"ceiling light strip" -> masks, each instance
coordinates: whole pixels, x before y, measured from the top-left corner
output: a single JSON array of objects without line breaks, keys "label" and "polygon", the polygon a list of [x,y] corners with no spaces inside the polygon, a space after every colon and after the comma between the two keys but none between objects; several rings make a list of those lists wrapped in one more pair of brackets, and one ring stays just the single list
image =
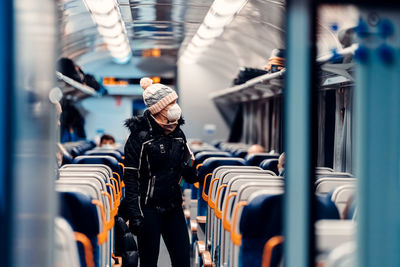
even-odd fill
[{"label": "ceiling light strip", "polygon": [[132,55],[131,49],[127,35],[127,33],[117,2],[114,0],[83,0],[85,4],[91,15],[92,19],[97,25],[98,31],[107,47],[111,55],[117,63],[125,63],[129,61]]},{"label": "ceiling light strip", "polygon": [[191,41],[184,51],[181,55],[179,60],[183,60],[183,62],[195,62],[208,47],[213,43],[214,43],[215,39],[222,35],[225,26],[227,26],[233,19],[236,14],[241,10],[248,0],[215,0],[211,6],[202,23],[193,37]]}]

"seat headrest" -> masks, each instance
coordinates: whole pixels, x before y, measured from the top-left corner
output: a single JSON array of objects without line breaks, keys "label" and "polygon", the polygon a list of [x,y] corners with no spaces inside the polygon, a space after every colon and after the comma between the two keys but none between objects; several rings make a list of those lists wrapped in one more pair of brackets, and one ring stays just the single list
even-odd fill
[{"label": "seat headrest", "polygon": [[328,195],[320,196],[322,195],[317,195],[317,215],[316,213],[317,220],[328,219],[340,219],[339,211],[338,210],[334,202],[331,201],[331,194],[326,194]]},{"label": "seat headrest", "polygon": [[245,165],[245,161],[244,160],[240,158],[224,157],[210,157],[203,161],[203,165],[199,168],[199,177],[201,182],[202,182],[202,178],[209,173],[212,173],[215,168],[225,165],[239,166],[243,166]]},{"label": "seat headrest", "polygon": [[114,150],[96,149],[94,150],[90,150],[85,152],[85,155],[89,155],[96,156],[100,155],[101,156],[111,156],[118,160],[118,162],[122,162],[123,161],[121,155],[119,151]]},{"label": "seat headrest", "polygon": [[60,192],[58,193],[60,200],[60,212],[62,216],[69,222],[73,230],[85,234],[90,240],[97,239],[97,235],[100,231],[98,222],[99,220],[96,206],[92,202],[91,198],[81,193],[75,192]]},{"label": "seat headrest", "polygon": [[232,156],[227,152],[217,151],[203,151],[205,152],[201,152],[197,153],[195,157],[196,161],[197,164],[202,163],[207,159],[211,157],[228,157]]},{"label": "seat headrest", "polygon": [[247,150],[243,149],[239,149],[232,153],[233,156],[236,157],[245,158],[247,155]]},{"label": "seat headrest", "polygon": [[270,170],[274,172],[278,175],[279,175],[278,166],[277,168],[278,163],[278,159],[266,159],[262,161],[259,166],[264,170]]},{"label": "seat headrest", "polygon": [[244,207],[240,221],[240,230],[243,239],[252,238],[261,238],[267,240],[272,237],[278,235],[282,235],[282,225],[283,199],[283,195],[282,194],[278,195],[260,195],[251,200],[251,201],[248,205]]},{"label": "seat headrest", "polygon": [[259,153],[255,154],[250,154],[245,157],[246,165],[253,166],[259,166],[262,161],[268,159],[278,159],[279,157],[279,155],[277,154]]},{"label": "seat headrest", "polygon": [[108,166],[111,168],[113,172],[117,172],[120,176],[122,173],[121,167],[118,164],[118,160],[111,156],[102,155],[92,156],[88,155],[90,156],[79,156],[74,159],[73,164],[103,164]]}]

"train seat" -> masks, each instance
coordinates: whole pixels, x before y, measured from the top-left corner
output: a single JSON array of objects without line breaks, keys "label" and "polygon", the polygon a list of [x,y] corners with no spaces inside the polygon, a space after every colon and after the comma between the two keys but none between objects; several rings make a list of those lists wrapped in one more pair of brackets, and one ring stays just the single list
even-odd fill
[{"label": "train seat", "polygon": [[227,152],[219,151],[204,151],[199,153],[195,155],[196,164],[200,164],[204,162],[207,159],[211,157],[231,157],[231,154]]},{"label": "train seat", "polygon": [[98,178],[79,177],[78,176],[74,178],[70,177],[61,177],[61,179],[56,181],[56,191],[61,192],[72,192],[85,194],[93,199],[91,204],[97,206],[99,221],[99,227],[102,231],[98,236],[98,242],[101,252],[101,262],[106,263],[111,263],[111,251],[113,248],[113,232],[111,230],[114,223],[114,217],[111,213],[112,202],[112,198],[104,192],[104,186]]},{"label": "train seat", "polygon": [[119,161],[117,162],[123,163],[123,160],[121,154],[116,150],[108,149],[104,149],[98,148],[96,149],[87,151],[83,154],[85,155],[100,156],[98,155],[105,156],[111,156],[117,159]]},{"label": "train seat", "polygon": [[[264,194],[256,194],[250,198],[249,197],[248,206],[244,207],[240,221],[240,231],[242,235],[242,244],[240,248],[240,256],[241,266],[261,266],[263,251],[265,243],[271,238],[275,236],[282,236],[282,225],[283,216],[282,212],[283,208],[283,195],[281,194],[272,195]],[[274,262],[273,266],[277,264]]]},{"label": "train seat", "polygon": [[[81,193],[75,192],[59,192],[60,204],[60,215],[69,222],[79,242],[78,244],[79,258],[82,266],[101,266],[99,259],[98,238],[100,231],[98,213],[96,206],[92,204],[92,198],[89,197]],[[95,265],[89,265],[91,261]]]},{"label": "train seat", "polygon": [[332,250],[328,256],[325,266],[340,267],[356,266],[356,251],[357,247],[355,241],[351,241],[342,244]]},{"label": "train seat", "polygon": [[[246,247],[244,246],[241,247],[241,257],[242,267],[245,264],[250,264],[252,266],[261,266],[261,262],[263,262],[263,266],[279,266],[279,264],[282,260],[282,247],[283,241],[282,232],[275,232],[272,236],[268,236],[264,243],[265,244],[254,242],[247,252],[245,251]],[[317,196],[316,198],[317,202],[317,220],[328,222],[329,225],[333,224],[339,220],[339,214],[337,209],[333,202],[332,203],[329,196]],[[258,215],[254,218],[264,218],[266,211],[260,209]],[[278,229],[282,230],[282,216],[274,220],[280,221],[281,225],[274,225]],[[245,220],[240,220],[241,228]],[[260,222],[261,225],[268,225],[267,221],[264,223]],[[277,209],[282,210],[282,202],[280,202],[281,207]],[[251,232],[254,228],[249,227]],[[244,236],[243,241],[244,243]]]},{"label": "train seat", "polygon": [[207,209],[208,193],[210,184],[212,179],[212,174],[215,169],[220,166],[226,165],[239,166],[245,166],[245,162],[242,158],[220,157],[211,157],[206,159],[203,163],[203,165],[199,167],[198,172],[200,183],[200,187],[198,199],[198,216],[205,216]]},{"label": "train seat", "polygon": [[332,202],[334,202],[338,209],[342,219],[345,219],[346,215],[347,214],[344,214],[346,206],[347,206],[349,201],[355,198],[356,186],[355,184],[348,184],[346,185],[340,186],[335,189],[332,193],[331,198]]},{"label": "train seat", "polygon": [[355,240],[356,227],[356,223],[351,220],[318,220],[315,224],[316,243],[317,253],[317,257],[318,261],[324,262],[328,258],[330,253],[336,248],[344,244]]},{"label": "train seat", "polygon": [[327,167],[317,167],[315,168],[316,172],[321,172],[330,173],[335,171],[331,168]]},{"label": "train seat", "polygon": [[124,172],[122,164],[118,162],[118,160],[111,156],[103,156],[97,155],[99,156],[79,156],[74,159],[73,164],[102,164],[106,165],[111,168],[116,177],[120,184],[123,179],[123,172]]},{"label": "train seat", "polygon": [[112,172],[111,168],[106,165],[102,164],[68,164],[61,167],[60,170],[80,171],[94,172],[98,172],[103,174],[106,177],[112,177]]},{"label": "train seat", "polygon": [[54,237],[55,247],[54,266],[61,266],[80,267],[78,247],[75,238],[75,234],[69,223],[61,217],[55,217],[55,226]]},{"label": "train seat", "polygon": [[211,234],[213,233],[213,228],[217,219],[222,219],[222,202],[226,195],[225,191],[227,184],[231,178],[240,175],[251,175],[255,176],[260,175],[271,175],[271,173],[262,170],[258,167],[254,166],[236,166],[234,169],[229,166],[221,166],[216,169],[214,177],[209,189],[209,193],[207,219],[207,237],[211,238]]},{"label": "train seat", "polygon": [[337,187],[348,184],[355,184],[356,180],[355,178],[346,178],[328,177],[324,177],[316,180],[315,184],[316,188],[316,192],[320,194],[327,194]]},{"label": "train seat", "polygon": [[255,153],[257,154],[252,154],[248,155],[245,157],[246,165],[251,166],[259,166],[262,161],[268,159],[275,159],[279,158],[279,154],[260,153]]},{"label": "train seat", "polygon": [[337,178],[354,178],[354,177],[351,173],[341,172],[332,172],[324,170],[316,170],[316,177],[317,179],[324,178],[332,177]]},{"label": "train seat", "polygon": [[279,175],[278,166],[278,159],[266,159],[262,161],[259,166],[263,169],[272,171],[277,175]]},{"label": "train seat", "polygon": [[209,188],[209,194],[207,211],[206,226],[206,240],[207,248],[209,248],[210,244],[211,237],[215,220],[216,219],[215,214],[216,210],[220,214],[222,213],[220,208],[217,210],[216,204],[218,200],[217,196],[224,196],[224,191],[222,190],[226,185],[226,181],[224,184],[220,183],[224,180],[225,176],[229,174],[241,174],[258,173],[262,173],[262,171],[259,167],[253,166],[221,166],[216,168],[213,173],[213,177],[216,177],[212,181]]},{"label": "train seat", "polygon": [[[242,243],[242,235],[239,227],[242,216],[243,209],[247,204],[252,194],[258,191],[262,190],[264,194],[271,195],[282,194],[283,192],[284,183],[282,179],[273,178],[269,179],[268,176],[255,179],[250,176],[240,176],[235,179],[230,181],[231,185],[230,192],[236,191],[237,195],[235,196],[231,206],[227,210],[227,216],[231,223],[231,228],[229,232],[225,232],[226,235],[221,237],[222,242],[219,250],[221,254],[220,260],[221,264],[232,266],[238,266],[241,255],[240,250]],[[230,236],[230,240],[226,238]]]},{"label": "train seat", "polygon": [[92,141],[80,141],[76,142],[64,143],[63,145],[72,157],[76,157],[82,155],[83,153],[96,147],[96,144]]},{"label": "train seat", "polygon": [[239,150],[234,151],[232,155],[235,157],[245,158],[246,157],[248,153],[247,154],[247,149],[237,149]]}]

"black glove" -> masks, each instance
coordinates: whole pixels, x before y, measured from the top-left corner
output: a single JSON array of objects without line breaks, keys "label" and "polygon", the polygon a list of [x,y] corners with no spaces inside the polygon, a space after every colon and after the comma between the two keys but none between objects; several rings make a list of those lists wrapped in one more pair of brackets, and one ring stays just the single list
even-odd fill
[{"label": "black glove", "polygon": [[136,236],[143,228],[144,224],[144,218],[142,217],[137,217],[129,219],[129,226],[130,232]]}]

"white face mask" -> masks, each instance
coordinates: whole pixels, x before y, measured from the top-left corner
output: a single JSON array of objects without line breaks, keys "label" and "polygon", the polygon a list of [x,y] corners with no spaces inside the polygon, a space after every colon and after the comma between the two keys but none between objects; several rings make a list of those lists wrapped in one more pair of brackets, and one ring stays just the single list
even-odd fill
[{"label": "white face mask", "polygon": [[174,104],[168,109],[167,113],[167,117],[168,121],[178,121],[176,120],[180,119],[182,113],[181,109],[178,104]]}]

